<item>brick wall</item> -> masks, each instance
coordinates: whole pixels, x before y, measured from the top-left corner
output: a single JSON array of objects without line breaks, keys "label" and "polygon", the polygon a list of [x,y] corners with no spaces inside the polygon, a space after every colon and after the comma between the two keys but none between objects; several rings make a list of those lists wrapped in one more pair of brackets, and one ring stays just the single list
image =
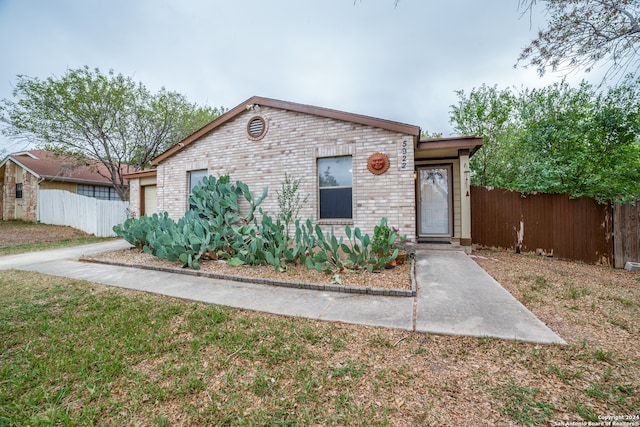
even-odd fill
[{"label": "brick wall", "polygon": [[5,169],[7,169],[3,166],[4,167],[0,167],[0,220],[4,219],[3,218],[5,193]]},{"label": "brick wall", "polygon": [[[38,179],[33,175],[10,160],[5,165],[5,174],[4,178],[2,211],[2,220],[22,219],[26,221],[37,221],[37,195]],[[21,201],[16,199],[16,184],[21,180],[23,184],[23,196]],[[22,203],[22,215],[18,219],[16,216],[16,203]]]},{"label": "brick wall", "polygon": [[3,220],[8,220],[15,219],[15,200],[16,166],[13,162],[9,161],[5,164],[4,171],[4,182],[2,194],[3,201],[1,214]]},{"label": "brick wall", "polygon": [[[368,126],[300,113],[261,106],[260,112],[246,111],[158,165],[157,186],[158,211],[166,211],[176,220],[187,210],[188,171],[206,169],[210,175],[230,174],[232,179],[246,182],[257,198],[267,186],[270,194],[261,207],[272,216],[278,213],[276,193],[284,179],[285,172],[302,181],[299,191],[302,195],[309,194],[309,201],[300,213],[301,218],[318,217],[317,158],[352,155],[353,191],[353,221],[320,221],[326,230],[335,224],[336,230],[342,230],[347,222],[371,234],[382,217],[387,217],[389,224],[400,228],[400,232],[413,239],[415,235],[415,186],[413,177],[414,145],[411,136]],[[389,170],[381,175],[374,175],[367,170],[367,158],[376,151],[387,154],[390,160]],[[257,114],[266,120],[268,128],[265,137],[255,142],[246,135],[247,121]],[[407,168],[399,171],[399,152],[403,140],[407,143]],[[132,185],[132,209],[134,205],[136,186]]]},{"label": "brick wall", "polygon": [[37,205],[38,187],[38,178],[25,170],[23,172],[23,214],[22,219],[26,221],[37,221],[38,219]]},{"label": "brick wall", "polygon": [[131,215],[137,218],[141,216],[140,195],[140,178],[129,179],[129,207]]}]

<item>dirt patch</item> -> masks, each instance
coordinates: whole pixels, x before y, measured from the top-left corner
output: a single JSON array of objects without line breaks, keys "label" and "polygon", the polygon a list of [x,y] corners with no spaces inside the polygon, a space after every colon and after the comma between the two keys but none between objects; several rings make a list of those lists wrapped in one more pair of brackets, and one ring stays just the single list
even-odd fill
[{"label": "dirt patch", "polygon": [[22,245],[26,244],[47,243],[80,238],[85,237],[90,237],[91,235],[79,230],[66,226],[51,225],[21,221],[0,221],[0,247]]},{"label": "dirt patch", "polygon": [[505,251],[475,250],[473,256],[477,263],[548,326],[568,342],[577,343],[585,342],[601,345],[615,341],[617,349],[629,349],[637,343],[633,343],[632,337],[638,338],[640,327],[637,317],[640,306],[640,274],[604,266],[565,261],[531,254],[517,254]]},{"label": "dirt patch", "polygon": [[[289,264],[287,270],[283,272],[276,271],[273,267],[268,265],[256,266],[230,266],[224,261],[215,261],[210,260],[201,262],[200,271],[239,277],[260,278],[283,281],[290,281],[300,283],[335,284],[362,287],[411,290],[411,264],[410,259],[402,265],[398,265],[392,269],[385,269],[375,272],[345,270],[338,274],[328,274],[310,269],[303,265],[295,264]],[[94,255],[87,258],[94,260],[112,262],[135,266],[139,265],[181,269],[183,263],[164,260],[143,252],[136,248],[127,250],[115,251]]]}]

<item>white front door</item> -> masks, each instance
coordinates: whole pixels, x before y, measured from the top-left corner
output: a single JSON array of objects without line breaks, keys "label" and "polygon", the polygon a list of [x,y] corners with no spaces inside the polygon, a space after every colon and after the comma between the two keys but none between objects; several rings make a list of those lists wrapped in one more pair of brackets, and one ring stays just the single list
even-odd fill
[{"label": "white front door", "polygon": [[419,200],[419,207],[420,211],[418,232],[419,236],[448,237],[452,236],[451,200],[452,202],[451,191],[452,165],[433,165],[435,166],[422,167],[418,169],[419,185],[418,184]]}]

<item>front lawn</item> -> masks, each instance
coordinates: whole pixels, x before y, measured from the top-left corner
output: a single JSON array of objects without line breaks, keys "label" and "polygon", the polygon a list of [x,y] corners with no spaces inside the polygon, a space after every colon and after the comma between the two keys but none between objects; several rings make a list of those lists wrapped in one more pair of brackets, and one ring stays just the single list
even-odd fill
[{"label": "front lawn", "polygon": [[86,282],[17,271],[0,271],[0,425],[395,425],[547,425],[552,421],[598,421],[598,416],[640,414],[640,353],[637,345],[640,332],[640,284],[636,274],[580,264],[485,252],[484,263],[510,263],[512,287],[521,287],[526,300],[546,307],[541,317],[552,316],[569,346],[547,346],[484,338],[448,337],[255,313],[107,287]]}]

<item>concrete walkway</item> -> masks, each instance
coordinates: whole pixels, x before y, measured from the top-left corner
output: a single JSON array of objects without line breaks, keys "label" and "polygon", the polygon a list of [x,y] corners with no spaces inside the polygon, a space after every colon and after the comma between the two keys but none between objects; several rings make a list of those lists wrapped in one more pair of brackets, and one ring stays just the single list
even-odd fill
[{"label": "concrete walkway", "polygon": [[452,335],[483,336],[542,343],[567,344],[552,331],[463,252],[431,251],[419,251],[416,268],[416,279],[419,283],[416,316],[416,331]]},{"label": "concrete walkway", "polygon": [[463,252],[418,251],[416,267],[417,298],[389,297],[304,290],[190,276],[179,274],[81,262],[77,261],[80,256],[131,247],[127,242],[118,240],[101,243],[23,254],[0,257],[0,270],[11,268],[91,281],[97,283],[238,308],[314,319],[393,328],[440,334],[484,336],[540,343],[567,344],[516,300]]}]

